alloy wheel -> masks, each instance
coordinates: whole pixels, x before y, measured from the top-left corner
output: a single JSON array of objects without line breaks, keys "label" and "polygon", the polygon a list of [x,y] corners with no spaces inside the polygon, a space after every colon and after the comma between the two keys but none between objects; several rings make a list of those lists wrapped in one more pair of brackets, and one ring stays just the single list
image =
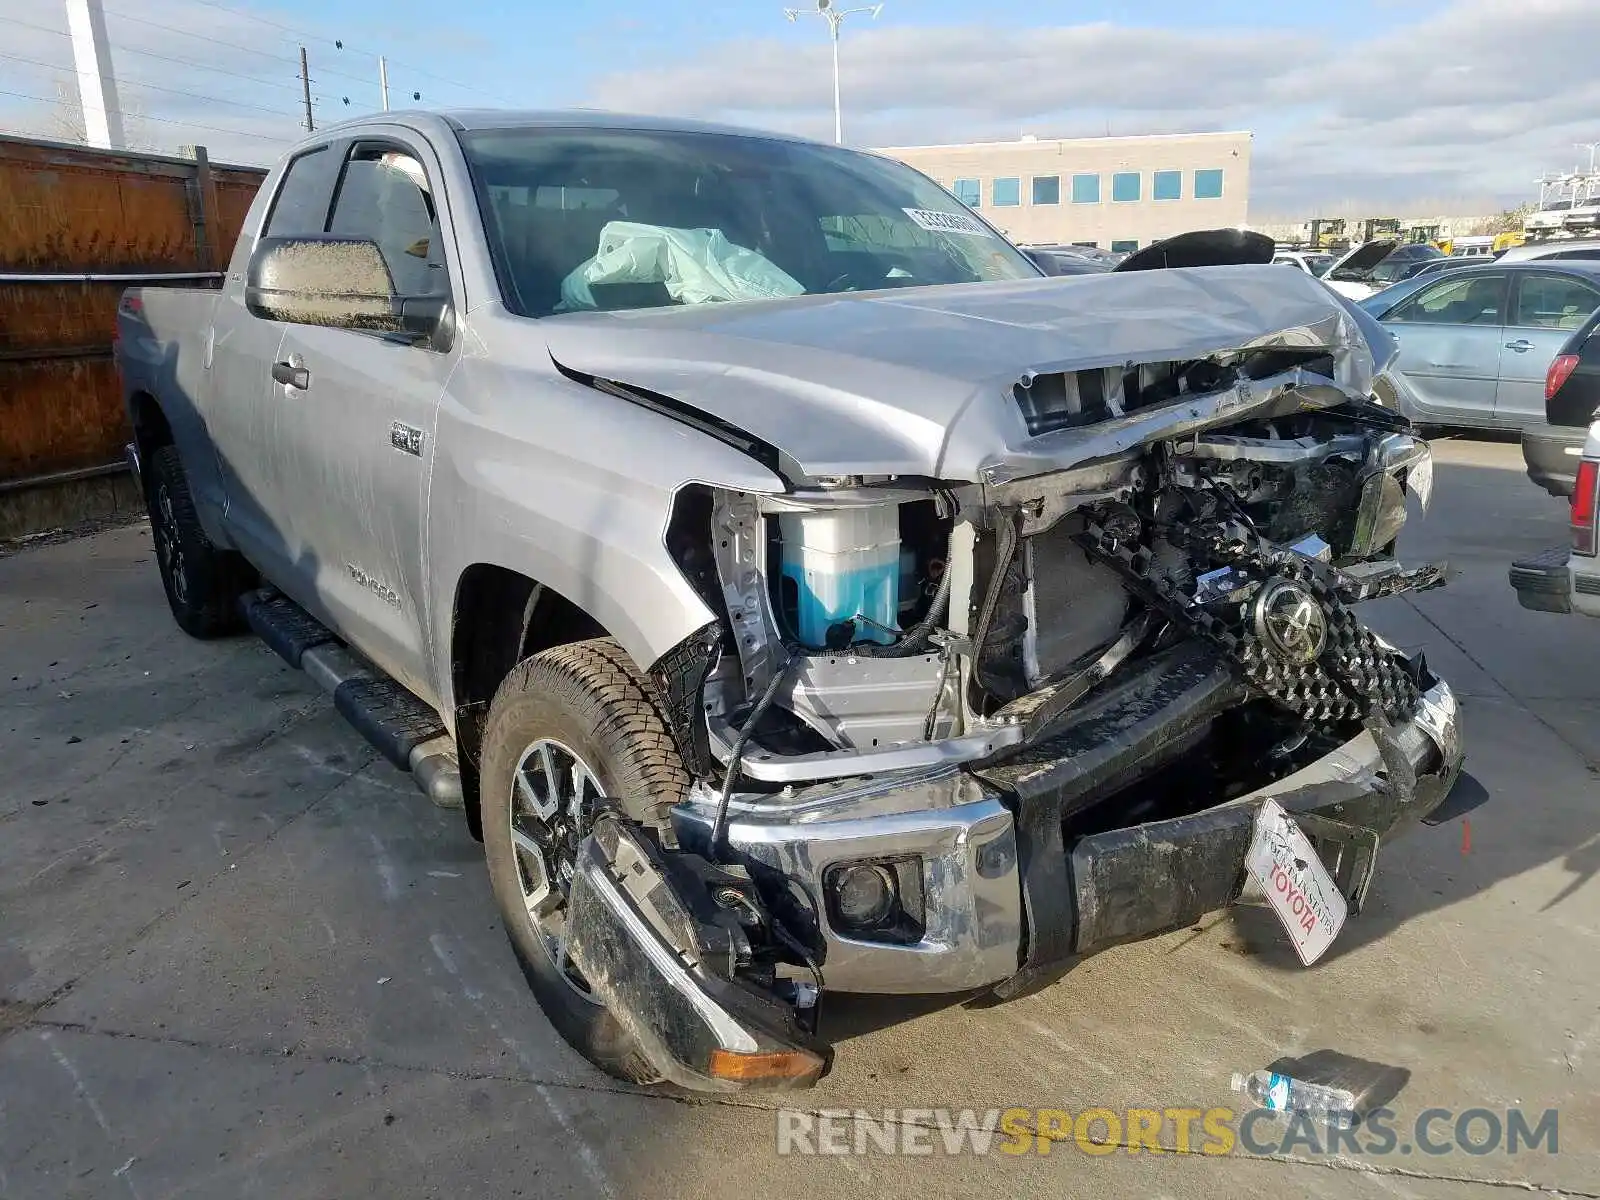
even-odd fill
[{"label": "alloy wheel", "polygon": [[159,563],[176,599],[180,605],[188,603],[184,555],[171,495],[167,483],[158,484],[156,494],[156,518],[153,524],[153,534]]},{"label": "alloy wheel", "polygon": [[579,848],[606,796],[596,771],[577,753],[557,739],[538,739],[523,751],[513,775],[509,820],[512,847],[526,911],[539,943],[566,983],[589,1002],[601,1003],[565,954],[568,902]]}]

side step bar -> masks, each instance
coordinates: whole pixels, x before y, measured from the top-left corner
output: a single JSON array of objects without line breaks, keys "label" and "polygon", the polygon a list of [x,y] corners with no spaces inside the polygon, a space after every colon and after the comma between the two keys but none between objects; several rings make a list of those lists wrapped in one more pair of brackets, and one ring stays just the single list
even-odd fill
[{"label": "side step bar", "polygon": [[332,696],[336,710],[397,768],[411,773],[417,785],[435,804],[446,809],[463,807],[461,777],[454,744],[436,713],[381,671],[350,651],[333,633],[287,597],[272,589],[263,589],[243,596],[240,609],[253,631],[289,665],[303,671]]}]

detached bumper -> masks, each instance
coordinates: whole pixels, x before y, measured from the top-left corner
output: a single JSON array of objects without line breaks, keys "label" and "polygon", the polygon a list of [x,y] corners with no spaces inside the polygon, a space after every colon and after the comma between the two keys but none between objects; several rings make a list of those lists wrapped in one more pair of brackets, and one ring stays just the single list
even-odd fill
[{"label": "detached bumper", "polygon": [[567,953],[662,1078],[695,1091],[730,1092],[752,1088],[785,1089],[810,1087],[831,1065],[831,1051],[797,1026],[794,1009],[712,968],[720,955],[672,883],[655,848],[613,817],[601,816],[581,847],[569,901]]},{"label": "detached bumper", "polygon": [[[1082,740],[995,768],[829,785],[786,796],[735,799],[728,829],[729,847],[753,872],[794,897],[793,926],[806,926],[821,949],[824,986],[843,992],[926,993],[974,990],[1053,971],[1087,954],[1180,928],[1239,899],[1256,808],[1270,795],[1293,814],[1308,815],[1306,830],[1358,908],[1378,841],[1414,824],[1443,802],[1459,774],[1462,754],[1454,696],[1444,682],[1431,680],[1415,716],[1383,733],[1364,732],[1307,768],[1265,789],[1189,816],[1118,829],[1063,843],[1062,823],[1078,801],[1145,771],[1156,756],[1177,754],[1207,735],[1211,719],[1240,700],[1237,682],[1199,656],[1114,693],[1074,726]],[[827,869],[840,863],[909,860],[921,865],[923,933],[914,943],[891,943],[841,931],[829,915]],[[714,803],[699,796],[673,811],[680,841],[691,850],[705,847]]]},{"label": "detached bumper", "polygon": [[1238,900],[1247,879],[1244,864],[1258,806],[1270,796],[1296,817],[1310,817],[1304,828],[1356,912],[1369,882],[1379,841],[1414,826],[1441,804],[1458,778],[1463,758],[1454,697],[1447,685],[1438,681],[1425,694],[1415,719],[1383,733],[1367,732],[1301,771],[1229,803],[1190,816],[1084,837],[1073,846],[1069,857],[1076,909],[1075,955],[1080,956],[1183,927]]},{"label": "detached bumper", "polygon": [[1523,429],[1521,436],[1522,450],[1528,477],[1553,495],[1562,498],[1570,498],[1574,490],[1576,473],[1587,435],[1586,427],[1573,428],[1541,424]]}]

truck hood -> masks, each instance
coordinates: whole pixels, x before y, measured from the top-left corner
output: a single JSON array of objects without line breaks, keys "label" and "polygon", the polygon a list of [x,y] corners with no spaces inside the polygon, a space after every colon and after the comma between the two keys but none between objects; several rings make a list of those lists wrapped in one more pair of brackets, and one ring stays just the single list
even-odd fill
[{"label": "truck hood", "polygon": [[[552,360],[565,371],[648,391],[777,447],[805,476],[912,475],[955,481],[1033,474],[1129,447],[1108,442],[1100,425],[1030,437],[1012,389],[1021,377],[1142,363],[1185,361],[1231,350],[1279,347],[1332,352],[1337,383],[1362,396],[1392,353],[1387,336],[1375,322],[1304,273],[1270,266],[1220,266],[805,297],[774,301],[566,315],[539,321]],[[1163,421],[1141,412],[1134,441],[1156,440]],[[1171,426],[1195,417],[1191,404],[1169,405]]]}]

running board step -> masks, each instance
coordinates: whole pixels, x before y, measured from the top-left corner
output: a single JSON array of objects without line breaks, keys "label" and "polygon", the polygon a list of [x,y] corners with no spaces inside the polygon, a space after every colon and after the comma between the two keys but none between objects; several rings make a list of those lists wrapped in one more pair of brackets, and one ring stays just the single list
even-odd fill
[{"label": "running board step", "polygon": [[252,630],[276,653],[292,667],[302,669],[302,656],[308,649],[337,642],[335,635],[313,617],[285,596],[271,589],[246,594],[241,603],[241,610]]},{"label": "running board step", "polygon": [[379,670],[347,649],[330,630],[284,595],[270,588],[247,594],[241,601],[241,609],[252,629],[288,664],[302,670],[332,697],[337,711],[397,768],[411,773],[419,788],[439,807],[460,808],[463,804],[461,776],[453,742],[437,713]]}]

